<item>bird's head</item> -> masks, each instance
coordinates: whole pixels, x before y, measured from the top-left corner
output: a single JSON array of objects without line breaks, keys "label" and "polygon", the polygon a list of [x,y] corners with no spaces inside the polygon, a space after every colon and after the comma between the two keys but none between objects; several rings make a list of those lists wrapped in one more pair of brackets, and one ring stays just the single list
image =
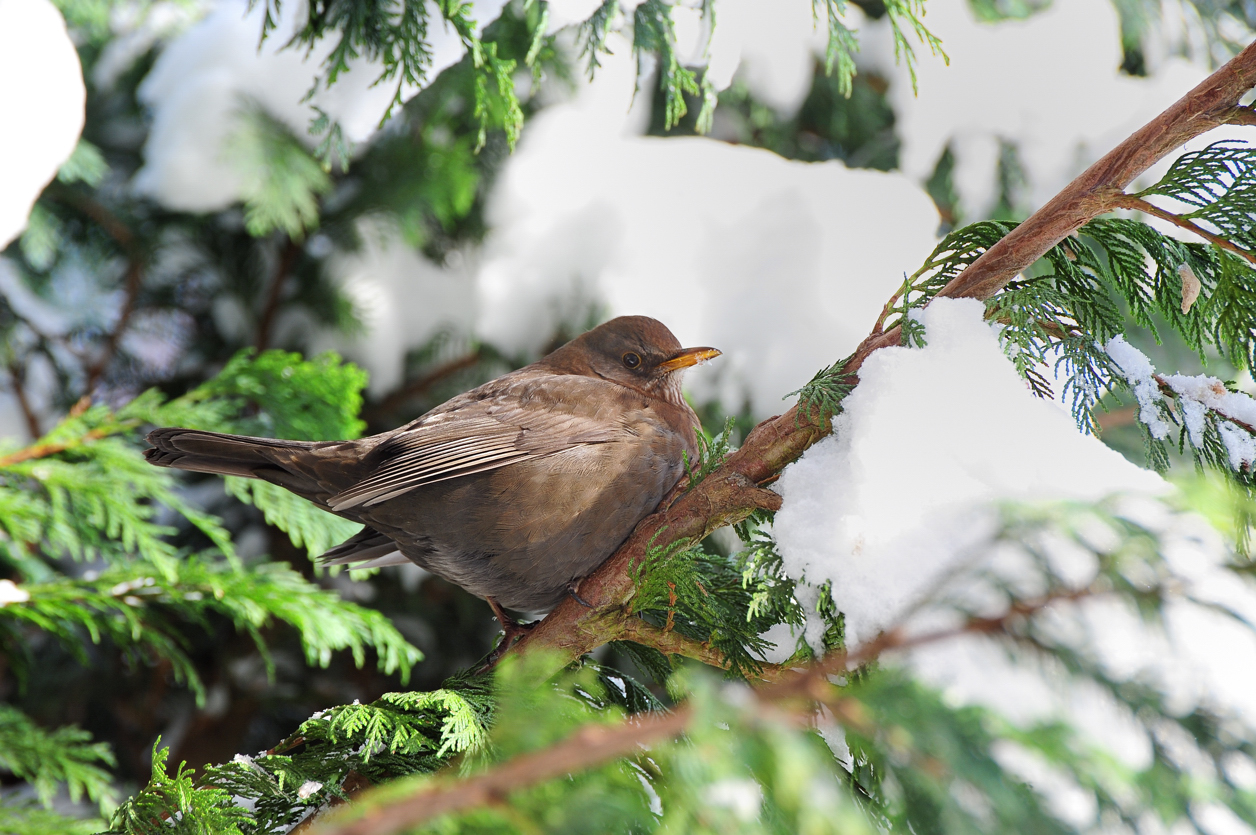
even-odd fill
[{"label": "bird's head", "polygon": [[613,319],[581,335],[544,358],[541,362],[557,372],[598,377],[679,404],[684,402],[680,390],[680,379],[685,369],[719,356],[721,352],[710,347],[684,348],[666,326],[654,319],[642,316],[626,316]]}]

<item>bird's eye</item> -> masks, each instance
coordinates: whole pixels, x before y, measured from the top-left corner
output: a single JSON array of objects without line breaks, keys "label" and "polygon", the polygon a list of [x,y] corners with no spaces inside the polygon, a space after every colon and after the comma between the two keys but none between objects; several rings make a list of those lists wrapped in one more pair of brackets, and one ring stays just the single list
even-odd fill
[{"label": "bird's eye", "polygon": [[622,358],[622,361],[625,366],[630,369],[635,369],[640,366],[642,361],[639,354],[630,351],[624,354]]}]

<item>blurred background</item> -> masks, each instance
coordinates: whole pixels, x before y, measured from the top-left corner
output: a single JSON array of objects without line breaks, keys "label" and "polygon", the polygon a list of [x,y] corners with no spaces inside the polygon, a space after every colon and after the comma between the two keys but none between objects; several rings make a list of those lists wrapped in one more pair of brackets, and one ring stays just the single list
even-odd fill
[{"label": "blurred background", "polygon": [[[337,352],[370,372],[362,416],[370,433],[398,426],[457,393],[529,362],[600,320],[640,313],[662,319],[685,345],[717,345],[725,356],[687,376],[687,390],[710,432],[734,417],[738,434],[789,406],[782,398],[855,347],[892,294],[950,228],[984,218],[1022,220],[1091,162],[1186,92],[1253,37],[1256,3],[1238,0],[928,0],[926,20],[945,56],[914,40],[915,59],[906,61],[881,0],[852,0],[843,17],[861,41],[851,90],[827,70],[825,18],[806,0],[718,0],[715,19],[701,1],[661,4],[675,44],[653,52],[633,52],[634,2],[486,0],[471,7],[483,39],[518,66],[514,82],[525,122],[515,148],[500,128],[480,135],[471,62],[458,35],[433,16],[427,76],[376,84],[382,67],[361,55],[331,84],[323,71],[332,43],[291,43],[304,21],[304,4],[271,0],[0,0],[0,159],[23,161],[0,173],[0,390],[0,433],[12,450],[41,437],[84,398],[119,406],[152,386],[174,397],[211,377],[241,348]],[[338,656],[327,669],[309,669],[295,637],[274,631],[275,678],[270,679],[251,640],[220,622],[186,632],[209,699],[200,707],[163,666],[131,663],[103,644],[85,667],[52,640],[39,646],[25,690],[0,673],[0,697],[50,727],[75,722],[114,747],[121,779],[143,784],[158,734],[176,762],[212,763],[271,746],[316,710],[400,688],[400,682]],[[187,497],[226,520],[244,559],[284,561],[347,598],[383,611],[426,656],[408,686],[431,689],[487,653],[498,630],[485,603],[416,568],[388,568],[364,579],[316,571],[307,554],[209,477],[186,479]],[[1113,403],[1102,438],[1143,464],[1129,408]],[[1178,345],[1141,343],[1160,368],[1195,373],[1201,361]],[[659,84],[677,66],[702,80],[678,111]],[[717,103],[698,135],[704,97]],[[189,527],[176,535],[191,548],[201,535]]]}]

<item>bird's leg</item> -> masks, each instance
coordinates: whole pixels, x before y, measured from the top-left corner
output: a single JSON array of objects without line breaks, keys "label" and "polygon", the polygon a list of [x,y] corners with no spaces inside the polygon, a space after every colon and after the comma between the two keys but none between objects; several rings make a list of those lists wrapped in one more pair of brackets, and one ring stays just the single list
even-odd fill
[{"label": "bird's leg", "polygon": [[580,581],[584,578],[578,578],[571,581],[566,588],[567,593],[574,601],[588,609],[594,609],[593,605],[579,595],[579,591]]},{"label": "bird's leg", "polygon": [[490,656],[490,664],[495,664],[500,657],[516,640],[529,632],[534,628],[535,624],[523,624],[510,617],[492,596],[485,598],[502,628],[504,635],[498,646]]}]

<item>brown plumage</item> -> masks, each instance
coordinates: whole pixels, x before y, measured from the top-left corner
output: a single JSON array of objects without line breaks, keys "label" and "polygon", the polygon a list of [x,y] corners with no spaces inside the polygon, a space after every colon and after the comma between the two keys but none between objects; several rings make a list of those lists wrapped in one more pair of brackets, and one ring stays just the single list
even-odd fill
[{"label": "brown plumage", "polygon": [[364,524],[366,529],[323,556],[330,563],[368,567],[409,560],[491,602],[524,612],[549,609],[608,557],[683,475],[684,455],[695,460],[697,417],[679,392],[682,370],[719,354],[712,348],[683,349],[668,329],[655,319],[620,317],[586,333],[533,364],[456,397],[399,429],[352,441],[302,442],[245,437],[174,428],[157,429],[149,435],[148,461],[159,466],[259,478],[281,486],[341,516]]}]

